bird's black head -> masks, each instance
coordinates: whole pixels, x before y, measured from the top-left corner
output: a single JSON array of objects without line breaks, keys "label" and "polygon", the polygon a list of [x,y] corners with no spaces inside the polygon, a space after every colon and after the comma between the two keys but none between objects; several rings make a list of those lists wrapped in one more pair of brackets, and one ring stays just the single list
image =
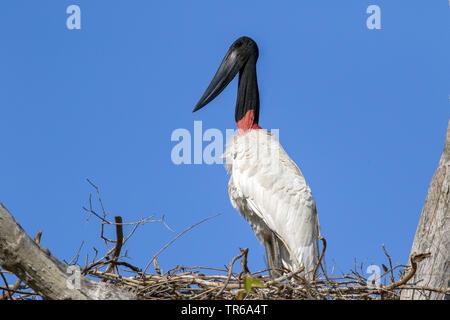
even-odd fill
[{"label": "bird's black head", "polygon": [[248,37],[244,36],[236,40],[230,47],[213,79],[192,112],[197,111],[206,105],[219,95],[235,76],[239,71],[239,85],[235,117],[239,128],[239,122],[244,119],[251,118],[251,125],[257,124],[259,113],[259,95],[256,76],[256,64],[259,54],[258,46],[255,41]]},{"label": "bird's black head", "polygon": [[255,41],[249,37],[243,36],[236,40],[230,47],[229,52],[234,52],[238,55],[242,57],[244,59],[249,59],[250,57],[254,57],[256,61],[258,59],[259,53],[258,47]]}]

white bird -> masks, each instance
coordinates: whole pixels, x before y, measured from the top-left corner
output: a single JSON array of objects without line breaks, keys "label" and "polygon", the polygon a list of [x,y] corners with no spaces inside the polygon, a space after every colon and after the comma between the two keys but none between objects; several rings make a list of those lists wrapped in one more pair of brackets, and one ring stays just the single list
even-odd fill
[{"label": "white bird", "polygon": [[231,81],[239,71],[239,79],[235,118],[239,133],[233,137],[227,145],[224,155],[226,162],[225,166],[230,174],[229,187],[229,195],[232,204],[249,223],[260,242],[265,246],[268,266],[272,277],[278,276],[283,268],[293,272],[304,266],[306,278],[311,278],[318,263],[318,248],[319,226],[315,203],[311,191],[299,169],[286,153],[275,136],[259,126],[259,96],[256,72],[256,64],[259,52],[256,43],[248,37],[241,37],[232,44],[213,79],[193,111],[197,111],[213,100]]}]

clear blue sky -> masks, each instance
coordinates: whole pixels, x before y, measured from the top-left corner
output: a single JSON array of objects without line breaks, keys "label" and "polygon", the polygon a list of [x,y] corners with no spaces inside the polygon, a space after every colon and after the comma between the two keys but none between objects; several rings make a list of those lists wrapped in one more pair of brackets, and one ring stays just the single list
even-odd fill
[{"label": "clear blue sky", "polygon": [[[194,120],[202,120],[204,128],[233,129],[237,79],[213,103],[194,115],[191,111],[211,79],[231,43],[242,35],[250,36],[259,44],[260,54],[257,67],[261,100],[260,126],[279,129],[282,145],[304,174],[316,200],[322,235],[328,240],[327,265],[345,271],[353,267],[355,261],[379,264],[386,262],[381,246],[383,242],[396,263],[406,263],[431,178],[437,166],[449,117],[450,72],[450,7],[448,1],[363,1],[182,1],[29,1],[7,0],[0,3],[0,200],[31,236],[43,229],[43,242],[58,259],[71,260],[83,239],[82,264],[86,253],[93,254],[92,247],[103,248],[98,240],[99,224],[93,217],[86,226],[86,214],[82,209],[93,191],[86,178],[100,186],[106,210],[131,222],[154,213],[156,218],[164,215],[169,226],[178,232],[215,213],[222,215],[191,230],[159,256],[160,266],[166,270],[177,265],[223,267],[244,247],[249,247],[249,266],[252,271],[264,268],[264,250],[245,221],[230,204],[227,191],[228,175],[222,165],[174,165],[171,160],[171,133],[179,127],[193,131]],[[131,263],[143,267],[151,256],[176,235],[160,224],[149,224],[139,229],[127,247]],[[368,30],[366,8],[373,3],[381,7],[381,30]],[[66,9],[71,3],[81,7],[81,30],[68,30]]]}]

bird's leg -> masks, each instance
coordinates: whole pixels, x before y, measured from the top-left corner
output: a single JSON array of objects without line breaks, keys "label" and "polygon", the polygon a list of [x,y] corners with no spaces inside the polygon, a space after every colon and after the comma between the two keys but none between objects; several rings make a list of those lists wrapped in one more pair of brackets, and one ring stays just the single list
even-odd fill
[{"label": "bird's leg", "polygon": [[282,268],[281,258],[279,242],[277,237],[274,232],[271,235],[271,239],[273,259],[274,276],[278,278],[283,274],[279,270],[283,269]]},{"label": "bird's leg", "polygon": [[280,258],[280,254],[278,244],[276,237],[276,235],[272,233],[271,235],[265,238],[264,244],[266,251],[268,267],[271,278],[274,279],[280,277],[281,275],[279,271],[281,264]]},{"label": "bird's leg", "polygon": [[272,245],[270,244],[268,239],[267,238],[264,242],[265,250],[266,250],[267,264],[267,268],[269,269],[269,273],[272,279],[274,279],[273,261],[272,254]]}]

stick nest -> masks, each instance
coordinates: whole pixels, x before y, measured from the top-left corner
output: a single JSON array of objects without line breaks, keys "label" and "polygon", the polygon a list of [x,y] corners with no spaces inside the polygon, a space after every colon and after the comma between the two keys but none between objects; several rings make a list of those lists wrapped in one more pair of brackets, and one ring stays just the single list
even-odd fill
[{"label": "stick nest", "polygon": [[[185,233],[201,223],[213,218],[218,215],[209,217],[191,226],[176,236],[153,256],[143,270],[125,261],[126,255],[121,255],[122,249],[139,226],[151,222],[160,222],[170,229],[164,222],[164,218],[156,220],[151,217],[130,223],[123,223],[121,216],[115,216],[114,221],[109,221],[97,186],[88,180],[91,186],[95,188],[101,210],[99,214],[93,208],[91,195],[89,199],[89,208],[83,208],[89,214],[88,219],[93,215],[101,221],[100,236],[106,247],[106,253],[97,260],[98,251],[94,248],[95,254],[90,263],[87,254],[84,267],[79,266],[78,261],[82,243],[75,256],[67,265],[76,265],[79,273],[90,278],[124,287],[137,294],[139,299],[167,300],[179,299],[190,300],[206,300],[211,299],[234,300],[312,299],[329,300],[399,300],[401,290],[408,289],[418,290],[425,296],[434,291],[448,295],[450,291],[437,288],[422,287],[408,284],[409,280],[414,276],[419,262],[429,257],[430,253],[411,254],[409,266],[399,265],[393,266],[391,258],[383,245],[383,250],[387,258],[389,267],[382,265],[383,270],[376,270],[369,279],[364,276],[370,269],[365,270],[363,264],[356,265],[348,273],[338,276],[328,275],[325,260],[326,240],[322,238],[322,251],[312,279],[305,279],[303,269],[293,272],[286,270],[277,270],[282,276],[272,280],[267,269],[251,273],[247,266],[248,249],[240,249],[240,253],[231,260],[228,266],[222,268],[177,266],[165,272],[159,267],[157,257],[171,244]],[[21,300],[42,298],[42,297],[16,277],[14,286],[7,283],[15,276],[0,268],[0,277],[5,285],[0,286],[0,300],[5,299]],[[115,227],[115,240],[106,238],[104,230],[109,226]],[[124,236],[123,229],[125,225],[132,227],[128,235]],[[34,240],[39,244],[42,233],[40,230]],[[153,264],[154,273],[147,272],[148,267]],[[240,261],[240,267],[235,267],[236,261]]]}]

